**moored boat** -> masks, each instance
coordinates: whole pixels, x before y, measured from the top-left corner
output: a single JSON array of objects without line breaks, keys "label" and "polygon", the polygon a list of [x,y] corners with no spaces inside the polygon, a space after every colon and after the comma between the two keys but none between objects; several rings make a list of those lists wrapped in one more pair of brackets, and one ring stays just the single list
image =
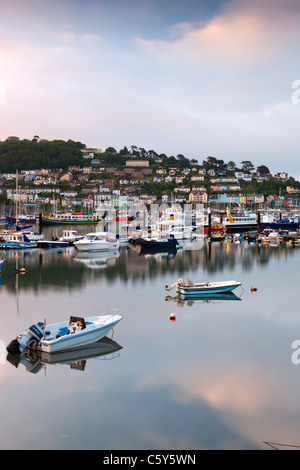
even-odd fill
[{"label": "moored boat", "polygon": [[169,238],[158,237],[154,237],[144,238],[140,239],[140,243],[141,249],[148,249],[146,250],[155,249],[176,249],[178,244],[178,242],[174,237],[170,236]]},{"label": "moored boat", "polygon": [[43,240],[37,241],[37,247],[40,248],[61,248],[68,247],[69,245],[69,243],[65,241],[63,241],[52,239],[54,240]]},{"label": "moored boat", "polygon": [[202,282],[194,283],[188,278],[186,283],[181,277],[173,284],[164,287],[169,291],[176,288],[177,293],[185,296],[189,296],[213,294],[223,293],[227,292],[231,292],[235,289],[241,285],[241,282],[233,280],[227,281],[222,281]]},{"label": "moored boat", "polygon": [[38,244],[34,242],[29,240],[28,239],[24,233],[20,232],[16,232],[14,233],[10,233],[7,237],[6,241],[2,243],[0,243],[0,249],[10,250],[11,249],[35,248],[36,248]]},{"label": "moored boat", "polygon": [[79,240],[84,238],[84,235],[79,234],[77,230],[63,230],[63,233],[61,237],[59,237],[59,241],[66,242],[67,242],[70,244],[71,244]]},{"label": "moored boat", "polygon": [[73,243],[79,251],[107,251],[114,250],[112,251],[118,250],[120,245],[115,235],[110,232],[92,232],[86,234],[84,238]]},{"label": "moored boat", "polygon": [[49,225],[93,225],[98,224],[102,220],[103,220],[100,214],[93,213],[92,215],[86,215],[79,213],[67,212],[65,213],[60,212],[54,213],[48,215],[42,215],[42,224],[46,226]]},{"label": "moored boat", "polygon": [[253,230],[258,227],[257,214],[248,212],[243,212],[239,211],[239,212],[235,214],[231,214],[229,209],[227,206],[227,216],[223,219],[223,223],[225,226],[228,233]]},{"label": "moored boat", "polygon": [[105,337],[122,318],[120,314],[115,313],[108,315],[81,317],[71,316],[69,320],[58,323],[47,325],[45,320],[32,325],[10,342],[7,347],[7,351],[12,354],[19,353],[27,349],[39,350],[45,352],[51,353],[68,350],[96,342]]},{"label": "moored boat", "polygon": [[14,225],[23,226],[32,226],[36,224],[37,223],[37,219],[36,215],[32,215],[22,214],[24,215],[11,216],[7,216],[6,219],[6,225],[11,226],[16,226]]}]

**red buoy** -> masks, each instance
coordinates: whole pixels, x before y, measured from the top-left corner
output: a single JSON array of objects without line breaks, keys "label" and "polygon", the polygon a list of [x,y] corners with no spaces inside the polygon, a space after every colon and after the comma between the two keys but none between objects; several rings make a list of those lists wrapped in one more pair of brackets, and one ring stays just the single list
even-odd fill
[{"label": "red buoy", "polygon": [[174,322],[176,318],[176,315],[173,313],[171,313],[170,316],[170,320]]}]

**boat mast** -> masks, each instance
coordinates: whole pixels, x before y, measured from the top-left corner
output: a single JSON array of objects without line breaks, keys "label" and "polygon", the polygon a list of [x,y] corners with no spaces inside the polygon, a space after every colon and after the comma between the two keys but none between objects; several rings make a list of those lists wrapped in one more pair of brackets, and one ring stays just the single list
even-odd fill
[{"label": "boat mast", "polygon": [[17,227],[18,217],[19,210],[18,205],[19,196],[18,183],[18,170],[16,170],[16,195],[15,212],[16,225]]}]

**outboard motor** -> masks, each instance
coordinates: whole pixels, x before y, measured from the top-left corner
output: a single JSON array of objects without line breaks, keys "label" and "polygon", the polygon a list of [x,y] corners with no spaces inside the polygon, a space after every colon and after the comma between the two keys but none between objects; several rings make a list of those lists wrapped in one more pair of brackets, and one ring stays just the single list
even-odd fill
[{"label": "outboard motor", "polygon": [[8,353],[13,354],[17,354],[21,352],[19,347],[19,343],[17,339],[13,339],[9,344],[6,349],[7,349]]},{"label": "outboard motor", "polygon": [[43,331],[41,327],[44,324],[40,323],[39,324],[35,324],[31,326],[23,333],[17,335],[16,339],[12,340],[6,348],[9,353],[13,354],[17,354],[21,352],[27,348],[35,345],[42,339],[43,335]]}]

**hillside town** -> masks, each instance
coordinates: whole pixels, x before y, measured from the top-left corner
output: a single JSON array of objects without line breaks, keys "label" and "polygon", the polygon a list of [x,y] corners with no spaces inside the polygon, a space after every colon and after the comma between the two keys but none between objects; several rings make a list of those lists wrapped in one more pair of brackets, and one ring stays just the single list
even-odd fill
[{"label": "hillside town", "polygon": [[125,203],[129,206],[138,202],[149,204],[177,203],[182,204],[189,203],[215,207],[229,206],[287,208],[299,208],[299,184],[285,171],[272,175],[267,167],[262,165],[255,170],[253,164],[248,161],[241,162],[240,168],[233,161],[227,164],[211,156],[201,164],[195,159],[190,160],[181,155],[169,158],[165,156],[135,148],[118,153],[111,147],[104,152],[98,148],[88,148],[84,146],[81,150],[83,165],[69,164],[67,168],[43,168],[4,173],[0,175],[2,205],[13,205],[16,201],[18,191],[18,201],[25,206],[39,207],[44,211],[53,211],[53,208],[62,210],[91,211],[100,204],[106,203],[117,207]]}]

